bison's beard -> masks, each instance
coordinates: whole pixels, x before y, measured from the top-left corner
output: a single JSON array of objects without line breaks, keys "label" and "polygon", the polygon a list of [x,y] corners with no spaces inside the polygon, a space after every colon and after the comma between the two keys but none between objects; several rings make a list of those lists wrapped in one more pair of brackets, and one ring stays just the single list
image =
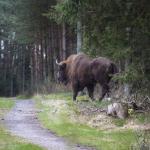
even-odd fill
[{"label": "bison's beard", "polygon": [[64,85],[66,86],[67,85],[69,81],[67,77],[68,76],[63,76],[62,80],[61,80]]},{"label": "bison's beard", "polygon": [[66,86],[68,83],[67,79],[66,81],[65,81],[62,83]]},{"label": "bison's beard", "polygon": [[59,77],[58,82],[64,84],[66,86],[68,84],[68,80],[66,79],[60,79]]},{"label": "bison's beard", "polygon": [[65,86],[69,83],[68,82],[67,80],[60,81],[59,79],[58,83],[60,84],[64,84]]}]

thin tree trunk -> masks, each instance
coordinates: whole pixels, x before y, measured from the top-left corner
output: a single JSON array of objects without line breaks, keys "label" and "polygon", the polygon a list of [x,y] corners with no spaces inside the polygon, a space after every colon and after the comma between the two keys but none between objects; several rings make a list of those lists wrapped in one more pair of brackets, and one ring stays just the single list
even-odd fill
[{"label": "thin tree trunk", "polygon": [[[48,41],[47,43],[48,39],[47,41],[48,37],[49,36],[45,36],[44,39],[44,43],[45,47],[44,45],[45,51],[45,55],[44,53],[45,57],[44,55],[45,65],[45,78],[44,76],[45,80],[48,76],[48,69],[49,71],[48,67],[49,69],[48,62]],[[47,31],[48,30],[44,31],[47,32]]]},{"label": "thin tree trunk", "polygon": [[82,25],[81,20],[78,20],[77,23],[77,53],[81,52],[82,44]]},{"label": "thin tree trunk", "polygon": [[[124,93],[127,98],[130,94],[130,88],[128,83],[125,83],[124,86]],[[128,68],[129,64],[129,60],[130,59],[126,58],[125,63],[125,72]]]},{"label": "thin tree trunk", "polygon": [[43,81],[44,70],[44,66],[43,53],[43,38],[42,40],[43,36],[42,31],[41,32],[41,39],[40,43],[41,47],[40,46],[41,49],[40,50],[41,54],[40,52],[41,55],[40,62],[41,69],[40,67],[40,72],[41,78],[40,76],[41,79],[39,80]]},{"label": "thin tree trunk", "polygon": [[25,51],[23,46],[22,49],[22,57],[23,61],[22,66],[22,93],[26,92],[25,91]]},{"label": "thin tree trunk", "polygon": [[[2,46],[6,52],[5,54],[4,52],[4,67],[5,65],[4,70],[4,78],[3,79],[5,80],[3,80],[5,84],[7,80],[7,76],[9,69],[9,63],[8,52],[7,54],[8,50],[8,41],[2,41],[4,42]],[[3,95],[8,96],[7,88],[9,88],[5,86],[4,89],[5,94]]]},{"label": "thin tree trunk", "polygon": [[[62,28],[62,43],[63,55],[63,59],[67,58],[66,57],[66,27],[65,23],[63,23]],[[61,39],[60,38],[60,40],[61,40]]]},{"label": "thin tree trunk", "polygon": [[55,79],[54,78],[54,64],[53,59],[54,53],[53,55],[54,51],[54,32],[53,34],[54,30],[53,32],[54,28],[54,23],[51,23],[50,32],[50,36],[51,34],[50,39],[50,46],[51,44],[50,51],[50,57],[51,55],[50,60],[50,65],[51,63],[50,67],[51,66],[50,68],[51,72],[50,70],[51,74],[51,80]]},{"label": "thin tree trunk", "polygon": [[11,86],[10,92],[10,96],[13,96],[13,94],[14,88],[13,90],[14,85],[12,84],[14,84],[13,80],[14,74],[14,56],[12,56],[12,60],[11,73],[11,83],[10,88]]},{"label": "thin tree trunk", "polygon": [[34,75],[33,74],[33,53],[31,52],[30,60],[30,64],[31,74],[31,94],[32,92],[34,87],[33,84]]}]

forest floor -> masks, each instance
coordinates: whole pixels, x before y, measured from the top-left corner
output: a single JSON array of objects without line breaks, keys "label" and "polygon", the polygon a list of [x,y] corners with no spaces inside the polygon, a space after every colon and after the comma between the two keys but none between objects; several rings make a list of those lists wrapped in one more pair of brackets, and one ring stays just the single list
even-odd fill
[{"label": "forest floor", "polygon": [[120,119],[114,118],[107,116],[105,112],[99,112],[104,108],[111,102],[106,101],[98,102],[99,101],[94,102],[90,102],[86,96],[78,96],[78,102],[72,102],[70,93],[57,93],[55,94],[46,95],[44,96],[38,95],[34,98],[37,99],[37,106],[41,111],[38,115],[39,119],[45,127],[53,131],[58,135],[66,138],[70,141],[76,143],[84,145],[88,145],[94,147],[99,150],[113,150],[119,150],[136,149],[141,144],[146,141],[145,145],[150,147],[150,119],[149,114],[136,114],[132,113],[129,118],[124,120]]},{"label": "forest floor", "polygon": [[[41,147],[37,147],[31,144],[24,144],[21,149],[36,150],[42,149],[57,150],[113,150],[120,150],[135,149],[142,144],[149,146],[150,139],[149,135],[150,127],[150,117],[146,114],[132,114],[127,120],[116,119],[109,117],[103,112],[99,112],[100,108],[105,108],[110,102],[105,101],[99,102],[89,102],[86,96],[78,96],[78,102],[72,102],[70,93],[54,93],[56,94],[44,95],[36,95],[33,99],[29,99],[23,100],[22,98],[15,100],[15,104],[10,104],[12,108],[10,112],[5,115],[5,118],[1,119],[3,123],[8,128],[7,134],[11,133],[11,137],[10,141],[13,141],[16,137],[21,137],[29,142]],[[11,144],[14,145],[17,143],[22,144],[18,138],[15,142],[9,142],[10,146],[4,149],[7,150],[17,150],[17,146],[12,148],[11,149]],[[9,143],[5,140],[5,146]],[[20,144],[18,149],[19,150]],[[87,146],[80,146],[85,145]],[[1,145],[1,139],[0,142]]]},{"label": "forest floor", "polygon": [[40,111],[39,110],[35,108],[35,104],[33,100],[29,99],[27,100],[23,100],[19,99],[21,100],[17,100],[15,105],[11,111],[7,114],[4,120],[5,120],[5,123],[9,131],[14,135],[25,138],[26,139],[30,142],[34,144],[38,145],[46,149],[51,150],[87,150],[90,148],[80,147],[79,145],[71,144],[64,139],[57,136],[53,133],[49,131],[49,130],[42,127],[38,120],[37,115]]}]

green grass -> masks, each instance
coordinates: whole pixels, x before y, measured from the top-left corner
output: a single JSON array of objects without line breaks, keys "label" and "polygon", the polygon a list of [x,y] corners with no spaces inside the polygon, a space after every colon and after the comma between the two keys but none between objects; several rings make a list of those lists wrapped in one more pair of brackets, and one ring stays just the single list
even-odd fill
[{"label": "green grass", "polygon": [[0,98],[0,109],[8,109],[12,107],[14,103],[13,101],[5,98]]},{"label": "green grass", "polygon": [[[55,108],[54,107],[50,105],[43,104],[43,102],[39,100],[38,102],[37,100],[38,106],[39,108],[43,110],[44,111],[40,112],[38,117],[45,127],[53,131],[60,136],[64,137],[71,141],[72,142],[89,146],[96,147],[96,149],[101,150],[128,150],[135,141],[136,140],[135,133],[131,130],[126,130],[118,131],[120,130],[114,131],[109,131],[99,130],[95,128],[92,128],[86,125],[81,124],[76,122],[73,122],[69,117],[70,110],[74,111],[75,107],[70,98],[70,94],[67,93],[63,94],[64,93],[58,94],[57,92],[57,95],[54,94],[46,96],[47,98],[45,99],[67,99],[66,103],[68,105],[65,110],[65,108],[58,108],[61,110],[57,110],[55,114],[53,110]],[[46,100],[48,101],[46,102],[50,101],[52,100]],[[68,111],[66,110],[69,109]]]},{"label": "green grass", "polygon": [[[15,136],[13,136],[8,132],[5,130],[4,126],[0,124],[0,150],[41,150],[43,149],[33,144],[26,142],[25,140]],[[0,98],[0,119],[3,118],[6,113],[11,109],[14,104],[14,101],[10,99],[4,98]]]},{"label": "green grass", "polygon": [[150,113],[143,113],[139,114],[135,114],[134,116],[137,122],[142,124],[145,123],[150,123]]},{"label": "green grass", "polygon": [[53,131],[59,135],[67,138],[73,142],[95,147],[100,150],[100,149],[107,150],[112,150],[112,146],[113,148],[113,150],[125,150],[129,149],[132,143],[134,143],[135,139],[134,133],[130,130],[122,131],[116,131],[108,132],[97,130],[93,128],[87,127],[89,126],[79,124],[75,124],[68,122],[65,121],[55,122],[48,121],[49,118],[48,117],[44,112],[43,115],[40,115],[40,118],[43,123],[44,123],[45,127]]},{"label": "green grass", "polygon": [[9,134],[11,133],[6,132],[4,128],[2,127],[0,127],[0,150],[42,150],[41,148],[37,146],[30,143],[25,142],[24,140],[17,137],[15,137],[11,135]]},{"label": "green grass", "polygon": [[20,99],[28,99],[32,98],[32,95],[19,95],[15,98],[19,100]]},{"label": "green grass", "polygon": [[[74,101],[72,99],[72,93],[68,92],[69,93],[60,92],[62,93],[54,93],[47,95],[35,95],[34,98],[40,100],[42,99],[47,100],[65,100],[70,102]],[[98,100],[92,101],[90,99],[87,95],[80,95],[82,96],[77,96],[77,102],[86,102],[86,104],[88,104],[92,105],[96,107],[104,107],[111,103],[110,101],[103,101],[99,102]]]},{"label": "green grass", "polygon": [[115,118],[114,117],[113,122],[116,126],[121,127],[126,123],[126,120],[124,119]]},{"label": "green grass", "polygon": [[40,100],[41,98],[46,99],[59,100],[70,100],[71,102],[72,98],[72,93],[65,93],[61,92],[63,93],[55,93],[47,95],[36,95],[33,97]]}]

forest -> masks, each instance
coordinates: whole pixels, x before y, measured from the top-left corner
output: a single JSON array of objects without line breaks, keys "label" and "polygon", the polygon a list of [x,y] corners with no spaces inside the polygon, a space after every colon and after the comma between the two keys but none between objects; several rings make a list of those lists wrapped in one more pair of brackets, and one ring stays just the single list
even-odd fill
[{"label": "forest", "polygon": [[[106,150],[150,150],[150,0],[0,0],[0,150]],[[65,81],[66,86],[58,81]]]},{"label": "forest", "polygon": [[117,79],[120,83],[125,85],[125,90],[127,94],[136,92],[141,93],[148,94],[150,85],[150,43],[150,5],[148,0],[141,0],[137,1],[133,0],[124,0],[126,1],[117,0],[70,0],[0,0],[0,39],[1,43],[0,50],[0,96],[14,96],[20,94],[31,94],[41,92],[50,92],[51,86],[57,82],[56,77],[57,67],[55,63],[56,58],[60,61],[65,59],[71,54],[83,52],[92,57],[104,56],[113,60],[116,62],[119,69],[119,75]]}]

